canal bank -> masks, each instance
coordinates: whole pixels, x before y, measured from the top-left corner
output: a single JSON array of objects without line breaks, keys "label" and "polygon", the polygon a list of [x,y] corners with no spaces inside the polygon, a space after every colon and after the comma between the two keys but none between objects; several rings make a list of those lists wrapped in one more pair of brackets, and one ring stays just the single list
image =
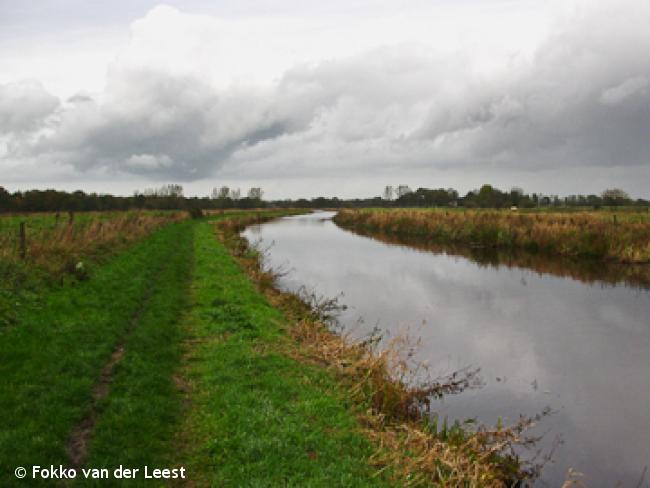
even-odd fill
[{"label": "canal bank", "polygon": [[388,336],[406,330],[421,341],[418,358],[429,363],[431,369],[442,374],[469,366],[480,367],[485,386],[439,400],[435,407],[440,417],[450,421],[474,418],[489,425],[514,422],[521,415],[534,416],[549,406],[554,413],[533,432],[545,435],[539,447],[554,452],[553,461],[544,468],[543,479],[553,485],[563,483],[568,467],[586,473],[591,485],[636,485],[649,459],[647,419],[648,391],[647,364],[650,342],[647,318],[650,314],[650,300],[647,289],[622,281],[608,282],[591,272],[586,281],[512,264],[494,262],[488,265],[451,253],[417,250],[405,245],[390,244],[342,230],[329,220],[333,213],[323,213],[280,220],[246,230],[243,236],[267,249],[267,266],[289,272],[277,281],[281,288],[294,291],[304,288],[324,297],[339,297],[347,307],[338,318],[350,334],[360,338],[377,326]]}]

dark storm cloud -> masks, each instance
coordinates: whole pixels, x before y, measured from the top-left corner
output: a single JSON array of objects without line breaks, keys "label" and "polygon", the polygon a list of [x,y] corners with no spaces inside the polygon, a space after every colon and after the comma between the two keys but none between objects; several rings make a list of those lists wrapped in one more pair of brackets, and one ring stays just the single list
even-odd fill
[{"label": "dark storm cloud", "polygon": [[100,103],[87,98],[73,100],[74,104],[60,111],[53,133],[40,138],[30,149],[34,155],[47,155],[73,165],[81,171],[101,168],[129,173],[159,175],[182,179],[196,179],[211,173],[238,147],[274,137],[285,131],[281,121],[269,117],[264,110],[264,104],[254,95],[221,94],[197,78],[174,76],[154,71],[143,70],[113,73],[104,101]]}]

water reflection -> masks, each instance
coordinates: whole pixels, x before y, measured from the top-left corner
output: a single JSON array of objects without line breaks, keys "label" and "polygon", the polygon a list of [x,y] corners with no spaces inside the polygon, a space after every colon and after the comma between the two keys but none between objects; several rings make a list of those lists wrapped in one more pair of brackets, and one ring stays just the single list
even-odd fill
[{"label": "water reflection", "polygon": [[650,289],[650,264],[625,264],[586,259],[573,259],[561,256],[551,256],[519,250],[488,249],[484,248],[450,244],[440,244],[416,237],[397,236],[380,233],[371,234],[361,234],[389,244],[404,246],[437,254],[462,257],[473,261],[481,266],[500,267],[517,267],[530,269],[538,273],[570,278],[587,283],[616,284],[622,284],[632,287]]},{"label": "water reflection", "polygon": [[294,290],[303,285],[319,294],[332,297],[341,293],[347,307],[340,320],[361,335],[377,326],[390,333],[404,327],[422,338],[421,359],[428,360],[433,372],[442,374],[470,365],[481,366],[485,387],[447,398],[439,404],[440,415],[455,419],[475,418],[493,424],[501,415],[506,423],[515,421],[520,414],[535,415],[548,405],[557,412],[543,423],[540,429],[549,431],[544,440],[547,449],[559,433],[566,441],[557,450],[554,463],[546,468],[542,479],[557,487],[569,466],[588,474],[589,486],[614,486],[618,480],[626,486],[636,486],[644,466],[650,463],[650,293],[646,289],[624,286],[591,272],[590,278],[570,279],[577,271],[561,271],[562,265],[533,262],[528,268],[511,259],[505,266],[494,260],[467,259],[459,250],[437,253],[389,244],[341,230],[325,218],[333,214],[322,213],[288,218],[246,230],[245,235],[251,240],[263,239],[265,245],[274,243],[269,252],[269,265],[293,270],[281,279],[281,286]]}]

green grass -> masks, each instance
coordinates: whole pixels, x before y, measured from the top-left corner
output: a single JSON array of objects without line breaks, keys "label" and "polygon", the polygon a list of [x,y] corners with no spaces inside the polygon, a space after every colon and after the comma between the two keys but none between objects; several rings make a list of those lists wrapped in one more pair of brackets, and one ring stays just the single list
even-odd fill
[{"label": "green grass", "polygon": [[[88,280],[32,288],[3,295],[0,315],[11,316],[0,330],[0,486],[52,485],[51,480],[16,480],[12,473],[17,466],[71,466],[66,449],[72,432],[91,411],[96,413],[85,467],[186,467],[189,481],[198,486],[256,486],[346,487],[383,486],[366,462],[373,449],[362,434],[349,400],[332,375],[321,368],[302,364],[286,356],[285,317],[269,305],[215,237],[210,221],[171,223],[96,266]],[[107,396],[97,401],[92,397],[101,372],[117,346],[124,345],[124,355],[114,368]],[[114,486],[119,482],[76,479],[76,484]],[[139,478],[131,483],[139,487],[144,481]]]},{"label": "green grass", "polygon": [[278,345],[287,340],[283,329],[284,317],[268,304],[214,236],[210,225],[203,223],[197,229],[195,244],[196,265],[193,286],[193,308],[187,319],[188,332],[193,342],[201,344],[187,356],[185,369],[193,387],[192,404],[186,432],[190,476],[198,476],[203,483],[213,486],[260,486],[343,487],[382,486],[382,481],[373,477],[366,461],[372,449],[359,431],[350,403],[329,374],[322,369],[304,365],[281,354]]},{"label": "green grass", "polygon": [[120,464],[133,467],[150,466],[170,466],[174,464],[173,451],[169,446],[182,412],[179,392],[171,378],[179,366],[182,333],[179,326],[179,320],[188,307],[187,294],[192,263],[193,231],[191,225],[184,225],[174,246],[170,246],[171,253],[165,256],[165,263],[153,282],[145,307],[140,314],[137,326],[127,337],[125,343],[126,354],[116,367],[108,398],[101,405],[101,413],[93,434],[88,466],[116,468]]},{"label": "green grass", "polygon": [[[191,229],[191,222],[166,227],[118,256],[97,270],[91,280],[33,294],[30,300],[16,303],[14,323],[0,335],[0,391],[0,418],[4,418],[0,438],[0,480],[7,482],[6,476],[17,466],[68,463],[65,449],[71,430],[84,416],[92,403],[92,390],[101,369],[118,343],[125,339],[130,329],[135,331],[128,342],[125,366],[134,362],[138,347],[146,348],[136,340],[144,332],[137,329],[141,325],[152,327],[151,307],[165,301],[166,288],[161,286],[157,290],[155,278],[163,276],[174,279],[175,284],[182,279],[182,272],[176,278],[170,271],[178,266],[174,259],[177,245]],[[149,310],[140,310],[149,294]],[[147,368],[157,369],[160,361],[148,363]],[[128,388],[118,370],[119,385]],[[109,429],[112,409],[104,422]],[[157,431],[146,434],[155,440]],[[128,461],[129,453],[119,458]],[[102,458],[99,452],[94,459]],[[142,395],[150,393],[143,389]],[[98,432],[101,441],[101,428]]]}]

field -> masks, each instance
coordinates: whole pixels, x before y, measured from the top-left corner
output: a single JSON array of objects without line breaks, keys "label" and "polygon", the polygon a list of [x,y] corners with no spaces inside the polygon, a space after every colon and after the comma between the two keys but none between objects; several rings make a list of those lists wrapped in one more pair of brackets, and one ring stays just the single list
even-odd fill
[{"label": "field", "polygon": [[[257,254],[248,250],[236,232],[245,225],[292,212],[253,212],[220,213],[203,219],[188,219],[184,213],[77,214],[72,222],[51,215],[15,216],[1,219],[3,277],[0,298],[0,415],[5,421],[0,432],[0,480],[12,486],[22,486],[12,475],[17,467],[60,465],[78,470],[76,485],[97,485],[103,481],[83,479],[81,468],[150,467],[186,469],[187,479],[172,482],[194,486],[400,486],[408,479],[413,486],[428,486],[432,481],[484,480],[484,486],[502,486],[502,479],[517,475],[519,468],[508,450],[524,426],[471,433],[457,427],[425,423],[411,408],[426,405],[426,398],[463,385],[464,379],[407,388],[391,371],[400,360],[391,353],[374,351],[363,344],[351,344],[327,330],[318,313],[294,296],[275,291],[272,276],[259,271]],[[24,258],[16,247],[16,226],[24,220],[29,230]],[[51,480],[31,477],[31,470],[23,486],[50,485]],[[82,261],[83,267],[64,265]]]},{"label": "field", "polygon": [[[95,213],[94,212],[71,214],[41,214],[5,216],[0,219],[0,260],[4,265],[16,267],[23,263],[29,262],[33,271],[41,270],[51,275],[60,276],[72,271],[81,262],[80,268],[85,264],[82,259],[90,263],[99,262],[106,256],[130,243],[147,235],[166,224],[187,218],[186,212],[175,211],[161,212],[139,211]],[[23,227],[24,240],[21,236],[21,223]]]},{"label": "field", "polygon": [[334,219],[342,227],[362,232],[372,232],[398,236],[412,237],[435,243],[464,244],[475,247],[505,249],[522,249],[548,255],[594,259],[622,263],[650,263],[650,214],[646,211],[625,211],[525,212],[505,210],[415,209],[364,209],[360,210],[341,210]]}]

